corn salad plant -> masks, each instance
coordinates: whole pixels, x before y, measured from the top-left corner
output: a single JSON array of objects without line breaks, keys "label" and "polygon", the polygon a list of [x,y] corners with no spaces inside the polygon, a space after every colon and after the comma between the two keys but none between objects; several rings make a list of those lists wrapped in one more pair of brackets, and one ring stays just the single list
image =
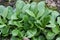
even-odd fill
[{"label": "corn salad plant", "polygon": [[1,40],[8,40],[6,39],[13,40],[60,40],[60,19],[59,12],[58,12],[55,10],[49,9],[47,6],[46,8],[45,1],[42,1],[37,4],[36,2],[33,2],[29,4],[28,2],[26,5],[26,3],[20,0],[17,0],[16,4],[16,8],[14,10],[13,8],[9,6],[7,7],[0,5],[0,32]]}]

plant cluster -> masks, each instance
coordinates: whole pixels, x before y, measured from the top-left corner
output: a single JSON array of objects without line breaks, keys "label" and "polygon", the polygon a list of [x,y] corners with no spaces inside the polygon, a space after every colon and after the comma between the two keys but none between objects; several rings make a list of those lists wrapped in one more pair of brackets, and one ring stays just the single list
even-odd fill
[{"label": "plant cluster", "polygon": [[10,38],[8,39],[13,40],[60,40],[60,19],[59,12],[58,12],[54,10],[52,10],[47,7],[46,8],[45,1],[42,1],[37,4],[36,2],[33,2],[29,4],[28,2],[26,5],[26,3],[20,0],[18,0],[16,3],[16,7],[14,10],[12,7],[8,6],[9,7],[5,7],[1,5],[0,6],[0,30],[1,32],[0,33],[2,40]]}]

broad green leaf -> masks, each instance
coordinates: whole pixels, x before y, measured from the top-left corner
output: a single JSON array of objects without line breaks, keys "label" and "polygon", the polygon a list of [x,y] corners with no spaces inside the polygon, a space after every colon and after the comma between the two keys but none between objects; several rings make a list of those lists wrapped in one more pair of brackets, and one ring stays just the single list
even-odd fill
[{"label": "broad green leaf", "polygon": [[0,16],[0,24],[4,24],[3,20],[2,20]]},{"label": "broad green leaf", "polygon": [[48,24],[50,25],[46,25],[46,27],[53,28],[57,27],[56,26],[55,24]]},{"label": "broad green leaf", "polygon": [[15,12],[13,15],[12,13],[11,20],[19,19],[17,17],[17,14]]},{"label": "broad green leaf", "polygon": [[8,8],[8,7],[4,9],[6,10],[4,10],[2,15],[4,19],[7,17],[8,13]]},{"label": "broad green leaf", "polygon": [[25,31],[20,31],[18,35],[20,37],[24,37],[25,33]]},{"label": "broad green leaf", "polygon": [[31,9],[32,11],[36,8],[37,4],[36,2],[32,2],[31,5]]},{"label": "broad green leaf", "polygon": [[13,8],[9,6],[8,7],[7,13],[8,11],[7,18],[10,19],[11,19],[11,17],[14,13],[13,12]]},{"label": "broad green leaf", "polygon": [[19,0],[16,2],[16,7],[17,11],[21,11],[21,10],[25,4],[23,1]]},{"label": "broad green leaf", "polygon": [[19,22],[21,21],[16,21],[10,20],[8,23],[8,25],[14,25],[18,27],[19,29],[19,27],[23,27],[21,23]]},{"label": "broad green leaf", "polygon": [[0,25],[0,28],[2,28],[6,26],[7,25]]},{"label": "broad green leaf", "polygon": [[16,5],[16,12],[18,16],[21,12],[25,4],[26,3],[20,0],[17,0]]},{"label": "broad green leaf", "polygon": [[33,2],[29,5],[31,5],[30,8],[31,11],[33,11],[33,13],[37,16],[38,11],[37,4],[36,2]]},{"label": "broad green leaf", "polygon": [[0,5],[0,14],[2,17],[4,10],[5,12],[5,7],[2,5]]},{"label": "broad green leaf", "polygon": [[38,9],[39,11],[37,15],[37,18],[41,17],[44,13],[45,11],[45,3],[46,2],[42,1],[38,3]]},{"label": "broad green leaf", "polygon": [[60,37],[57,37],[56,40],[60,40]]},{"label": "broad green leaf", "polygon": [[29,19],[27,15],[24,15],[23,19],[26,23]]},{"label": "broad green leaf", "polygon": [[45,40],[44,36],[40,35],[42,36],[39,36],[39,40]]},{"label": "broad green leaf", "polygon": [[12,23],[18,27],[24,27],[22,25],[19,21],[15,21]]},{"label": "broad green leaf", "polygon": [[12,36],[17,36],[19,32],[20,31],[16,29],[12,31]]},{"label": "broad green leaf", "polygon": [[25,15],[26,14],[22,13],[20,14],[19,14],[18,18],[19,18],[23,19]]},{"label": "broad green leaf", "polygon": [[44,12],[45,10],[45,3],[46,2],[42,1],[38,3],[38,10]]},{"label": "broad green leaf", "polygon": [[57,22],[60,26],[60,17],[57,17]]},{"label": "broad green leaf", "polygon": [[55,24],[56,17],[60,14],[56,11],[54,11],[51,13],[51,17],[50,22],[51,23]]},{"label": "broad green leaf", "polygon": [[16,37],[11,37],[11,39],[9,40],[22,40]]},{"label": "broad green leaf", "polygon": [[30,38],[36,35],[37,31],[36,29],[31,29],[33,30],[28,30],[26,34],[28,38]]},{"label": "broad green leaf", "polygon": [[32,40],[45,40],[44,36],[41,35],[37,37],[33,37]]},{"label": "broad green leaf", "polygon": [[42,40],[38,37],[33,37],[32,40]]},{"label": "broad green leaf", "polygon": [[10,19],[12,14],[13,14],[13,10],[12,7],[8,6],[9,7],[6,7],[2,14],[2,15],[4,18],[8,17],[6,18]]},{"label": "broad green leaf", "polygon": [[31,5],[30,9],[34,12],[36,12],[37,8],[37,3],[36,2],[32,2]]},{"label": "broad green leaf", "polygon": [[60,31],[59,32],[59,27],[57,26],[53,28],[52,27],[52,31],[56,34],[58,34]]},{"label": "broad green leaf", "polygon": [[27,4],[23,7],[22,12],[26,12],[24,11],[30,8],[30,4]]},{"label": "broad green leaf", "polygon": [[56,18],[59,14],[60,13],[56,11],[52,11],[52,15],[51,13],[52,17]]},{"label": "broad green leaf", "polygon": [[27,14],[33,17],[35,17],[35,14],[33,12],[29,10],[25,10]]},{"label": "broad green leaf", "polygon": [[54,33],[49,31],[46,36],[47,40],[52,40],[55,36],[55,34]]},{"label": "broad green leaf", "polygon": [[42,19],[44,20],[41,20],[42,26],[44,27],[48,24],[50,20],[50,16],[48,16],[50,15],[46,16]]},{"label": "broad green leaf", "polygon": [[40,19],[41,20],[42,20],[48,15],[49,17],[49,14],[53,11],[47,8],[45,8],[45,11],[43,15]]},{"label": "broad green leaf", "polygon": [[13,22],[13,20],[10,20],[8,23],[8,25],[14,25]]},{"label": "broad green leaf", "polygon": [[9,27],[5,26],[5,27],[1,29],[2,34],[7,35],[8,35],[9,29]]}]

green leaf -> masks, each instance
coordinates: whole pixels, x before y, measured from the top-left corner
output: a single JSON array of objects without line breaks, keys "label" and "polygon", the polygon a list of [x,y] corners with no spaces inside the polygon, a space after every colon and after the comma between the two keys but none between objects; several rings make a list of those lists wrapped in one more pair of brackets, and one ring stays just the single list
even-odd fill
[{"label": "green leaf", "polygon": [[8,12],[8,8],[8,7],[4,9],[6,10],[4,10],[2,15],[4,19],[7,17]]},{"label": "green leaf", "polygon": [[23,7],[22,12],[26,12],[24,11],[27,10],[30,8],[30,4],[27,4]]},{"label": "green leaf", "polygon": [[24,15],[23,19],[25,22],[29,21],[29,17],[26,15]]},{"label": "green leaf", "polygon": [[2,20],[0,16],[0,24],[4,24],[3,20]]},{"label": "green leaf", "polygon": [[7,9],[6,7],[2,14],[2,15],[4,18],[8,17],[6,18],[10,19],[12,14],[13,14],[13,10],[12,7],[8,6]]},{"label": "green leaf", "polygon": [[20,31],[18,35],[20,37],[24,37],[25,33],[25,31]]},{"label": "green leaf", "polygon": [[56,18],[59,14],[60,13],[56,11],[52,11],[52,15],[51,13],[52,17]]},{"label": "green leaf", "polygon": [[8,11],[7,18],[10,19],[12,18],[10,17],[14,14],[13,9],[12,7],[8,6],[8,10],[7,13]]},{"label": "green leaf", "polygon": [[58,34],[60,31],[59,32],[59,27],[57,26],[53,28],[52,27],[52,31],[56,34]]},{"label": "green leaf", "polygon": [[33,37],[32,40],[45,40],[44,36],[41,35],[37,37]]},{"label": "green leaf", "polygon": [[8,35],[9,29],[9,27],[5,26],[5,27],[1,29],[2,34],[7,35]]},{"label": "green leaf", "polygon": [[57,37],[56,40],[60,40],[60,37]]},{"label": "green leaf", "polygon": [[3,5],[0,5],[0,14],[2,17],[5,7]]},{"label": "green leaf", "polygon": [[55,24],[48,24],[50,25],[46,25],[46,27],[53,28],[57,27],[56,26]]},{"label": "green leaf", "polygon": [[16,37],[11,37],[11,39],[9,40],[22,40]]},{"label": "green leaf", "polygon": [[55,24],[55,21],[56,17],[60,14],[56,11],[53,11],[51,14],[51,16],[50,23]]},{"label": "green leaf", "polygon": [[37,15],[37,18],[41,17],[44,13],[45,11],[45,3],[46,2],[42,1],[38,3],[38,9],[39,11]]},{"label": "green leaf", "polygon": [[37,31],[36,29],[31,29],[33,30],[28,30],[26,34],[28,38],[30,38],[36,35]]},{"label": "green leaf", "polygon": [[48,15],[49,16],[44,16],[46,17],[42,19],[44,20],[41,20],[42,26],[44,27],[48,24],[50,20],[50,16]]},{"label": "green leaf", "polygon": [[41,40],[40,37],[33,37],[32,40]]},{"label": "green leaf", "polygon": [[28,10],[25,10],[27,14],[28,14],[33,17],[35,17],[35,15],[32,11]]},{"label": "green leaf", "polygon": [[31,5],[31,9],[32,11],[36,8],[37,4],[36,2],[32,2]]},{"label": "green leaf", "polygon": [[0,25],[0,28],[2,28],[6,26],[7,25]]},{"label": "green leaf", "polygon": [[30,10],[34,12],[36,14],[38,11],[37,7],[37,3],[36,2],[32,2],[31,5]]},{"label": "green leaf", "polygon": [[36,2],[33,2],[29,5],[31,5],[30,8],[31,11],[33,11],[33,13],[37,16],[38,11],[37,4]]},{"label": "green leaf", "polygon": [[17,14],[15,13],[11,16],[11,20],[19,19],[17,17]]},{"label": "green leaf", "polygon": [[49,31],[46,36],[46,37],[48,40],[52,40],[55,36],[55,34],[54,33]]},{"label": "green leaf", "polygon": [[60,26],[60,17],[57,17],[57,22]]},{"label": "green leaf", "polygon": [[16,2],[16,8],[18,12],[20,10],[21,12],[21,10],[25,4],[23,1],[19,0]]},{"label": "green leaf", "polygon": [[20,31],[16,29],[12,31],[12,36],[17,36],[19,32]]},{"label": "green leaf", "polygon": [[21,21],[16,21],[10,20],[8,23],[8,25],[14,25],[18,27],[19,29],[19,27],[23,27],[21,23],[19,22]]},{"label": "green leaf", "polygon": [[8,25],[14,25],[13,22],[13,20],[10,20],[8,23]]},{"label": "green leaf", "polygon": [[18,27],[24,27],[22,25],[19,21],[15,21],[12,23]]}]

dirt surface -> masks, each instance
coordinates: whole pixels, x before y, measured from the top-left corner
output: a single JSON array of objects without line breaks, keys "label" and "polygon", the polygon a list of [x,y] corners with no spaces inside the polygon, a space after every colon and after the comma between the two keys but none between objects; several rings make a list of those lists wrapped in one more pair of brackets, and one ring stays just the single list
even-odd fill
[{"label": "dirt surface", "polygon": [[[14,6],[14,5],[16,1],[17,0],[9,0],[11,1],[7,0],[0,0],[0,5],[8,6],[11,5],[9,6]],[[57,6],[60,10],[60,0],[47,0],[45,1],[49,4],[47,5],[53,6]],[[22,0],[25,1],[29,1],[27,2],[31,1],[31,2],[35,1],[36,2],[40,0]]]},{"label": "dirt surface", "polygon": [[12,1],[6,0],[0,0],[0,5],[9,6],[14,6],[16,1],[17,0],[10,0]]},{"label": "dirt surface", "polygon": [[50,7],[57,7],[57,9],[60,13],[60,0],[46,0],[47,5]]}]

